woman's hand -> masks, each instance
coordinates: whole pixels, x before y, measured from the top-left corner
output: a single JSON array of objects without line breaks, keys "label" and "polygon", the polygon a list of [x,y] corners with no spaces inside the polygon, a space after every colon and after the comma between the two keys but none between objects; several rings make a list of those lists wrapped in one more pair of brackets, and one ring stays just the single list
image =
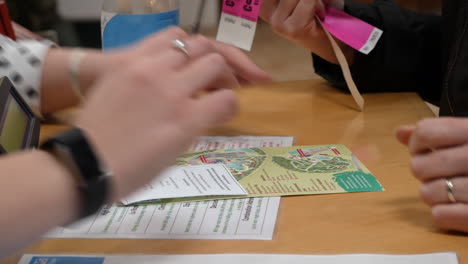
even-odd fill
[{"label": "woman's hand", "polygon": [[272,25],[273,30],[284,37],[300,44],[312,39],[320,37],[323,32],[315,17],[318,16],[322,16],[325,11],[324,3],[320,0],[267,0],[263,2],[260,14],[261,18]]},{"label": "woman's hand", "polygon": [[[428,119],[420,122],[415,126],[407,126],[400,128],[397,132],[397,137],[401,143],[407,145],[412,156],[411,166],[414,176],[423,183],[420,190],[422,200],[432,208],[432,216],[436,225],[444,229],[468,232],[468,119],[462,118],[441,118],[439,119]],[[453,193],[456,201],[450,201],[447,183],[447,179],[453,184]]]},{"label": "woman's hand", "polygon": [[[114,173],[115,189],[113,200],[119,199],[147,183],[166,167],[171,165],[178,156],[190,146],[191,142],[207,128],[221,124],[231,119],[237,111],[237,101],[234,94],[229,88],[237,87],[239,82],[235,74],[244,71],[242,76],[247,78],[257,75],[246,69],[255,70],[253,65],[242,62],[242,58],[230,60],[235,51],[222,52],[212,42],[200,37],[188,37],[178,30],[171,30],[151,39],[134,51],[139,59],[129,60],[114,71],[106,74],[94,85],[89,94],[88,99],[77,121],[76,125],[88,133],[98,152]],[[189,56],[171,45],[173,39],[184,39],[187,44]],[[233,62],[240,64],[233,67]],[[238,71],[232,70],[237,67]]]},{"label": "woman's hand", "polygon": [[87,72],[83,77],[84,83],[91,84],[90,80],[94,80],[108,71],[113,71],[117,66],[128,64],[146,58],[157,58],[168,48],[172,47],[172,41],[176,39],[182,39],[180,40],[191,39],[187,42],[188,46],[188,50],[201,48],[211,52],[216,52],[222,55],[233,72],[241,84],[250,83],[269,82],[272,80],[270,75],[255,65],[245,53],[234,47],[199,35],[190,37],[185,31],[177,27],[172,27],[162,32],[152,35],[139,43],[130,47],[109,52],[101,55],[98,62],[92,57],[88,58],[88,62],[84,61],[84,63],[94,69],[93,65],[98,65],[99,69],[92,71],[86,70],[87,66],[81,68]]},{"label": "woman's hand", "polygon": [[[200,36],[190,37],[180,28],[173,27],[163,32],[152,35],[138,44],[126,48],[105,53],[95,50],[87,50],[86,55],[82,61],[80,67],[80,87],[85,96],[89,93],[97,80],[107,73],[112,73],[119,70],[123,66],[136,63],[143,60],[152,59],[156,60],[166,52],[168,48],[172,48],[172,41],[176,39],[187,40],[188,44],[188,49],[191,53],[191,57],[196,56],[199,48],[205,51],[220,53],[233,73],[241,84],[248,83],[267,82],[271,81],[270,75],[259,68],[242,52],[236,48]],[[51,49],[46,57],[43,70],[42,87],[42,113],[49,113],[69,107],[77,103],[78,98],[72,91],[67,66],[71,50],[66,49]]]},{"label": "woman's hand", "polygon": [[[83,73],[93,77],[88,84],[87,99],[74,124],[84,131],[97,154],[112,172],[110,201],[117,201],[147,183],[166,167],[172,165],[177,157],[191,145],[193,139],[208,128],[219,125],[233,118],[237,109],[237,100],[231,88],[239,86],[240,79],[252,81],[268,80],[269,76],[251,63],[244,54],[237,50],[200,37],[190,37],[178,29],[171,29],[148,39],[134,48],[106,55],[95,51],[85,58],[81,66]],[[15,175],[15,177],[0,177],[0,190],[2,194],[0,201],[0,210],[8,211],[8,215],[0,219],[0,256],[26,245],[53,227],[69,223],[77,218],[81,202],[78,186],[69,167],[46,151],[27,151],[4,156],[0,160],[0,175]],[[73,93],[67,89],[67,49],[52,49],[44,66],[45,82],[54,85],[43,87],[42,95],[56,102],[55,107],[73,102]],[[178,38],[187,43],[188,55],[171,44]],[[25,219],[35,219],[26,223]],[[28,194],[18,196],[19,192]]]},{"label": "woman's hand", "polygon": [[[337,61],[328,39],[316,17],[323,17],[325,13],[325,6],[331,6],[340,9],[344,6],[344,0],[330,0],[326,1],[318,0],[265,0],[262,4],[260,15],[262,19],[269,23],[272,27],[273,31],[287,39],[307,49],[321,57],[333,63],[337,63]],[[348,46],[338,41],[338,43],[348,59],[351,63],[354,51]]]},{"label": "woman's hand", "polygon": [[153,35],[144,40],[139,44],[128,48],[125,50],[117,51],[110,54],[110,62],[116,61],[118,63],[126,63],[143,58],[154,57],[159,57],[167,48],[172,47],[171,41],[175,39],[179,39],[183,40],[188,39],[187,43],[189,52],[194,53],[189,50],[194,49],[196,51],[201,48],[207,51],[219,53],[225,58],[226,62],[240,82],[256,83],[259,82],[267,82],[271,81],[270,75],[255,65],[245,53],[234,47],[199,35],[191,37],[181,29],[176,27],[173,27],[161,33]]}]

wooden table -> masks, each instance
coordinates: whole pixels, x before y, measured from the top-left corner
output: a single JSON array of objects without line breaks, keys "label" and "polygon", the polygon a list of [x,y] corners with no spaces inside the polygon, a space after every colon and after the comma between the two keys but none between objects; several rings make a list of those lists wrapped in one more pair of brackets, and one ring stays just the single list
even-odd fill
[{"label": "wooden table", "polygon": [[[431,222],[429,209],[418,198],[418,182],[412,177],[408,168],[409,156],[405,148],[394,139],[394,129],[401,125],[414,123],[418,120],[434,116],[416,94],[409,93],[389,94],[371,94],[365,95],[367,105],[364,113],[357,112],[351,97],[328,87],[322,80],[283,83],[240,91],[242,113],[235,121],[224,127],[210,131],[214,135],[295,136],[295,145],[332,144],[344,144],[354,151],[386,188],[385,192],[288,197],[282,199],[275,235],[273,241],[147,240],[45,240],[25,250],[24,253],[42,253],[141,254],[252,253],[290,253],[313,254],[362,253],[412,254],[445,251],[457,251],[463,263],[468,263],[468,237],[438,231]],[[2,263],[16,263],[20,255],[16,255]],[[47,126],[43,132],[47,134],[60,128]]]}]

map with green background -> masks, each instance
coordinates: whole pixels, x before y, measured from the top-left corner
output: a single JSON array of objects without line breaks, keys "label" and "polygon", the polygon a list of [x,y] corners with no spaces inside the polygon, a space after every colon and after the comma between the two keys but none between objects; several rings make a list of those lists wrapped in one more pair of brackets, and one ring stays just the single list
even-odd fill
[{"label": "map with green background", "polygon": [[[177,160],[176,165],[180,166],[210,164],[224,164],[239,182],[248,191],[248,197],[283,196],[338,193],[359,192],[380,191],[385,190],[379,182],[370,172],[344,145],[322,145],[314,146],[277,147],[271,148],[253,148],[218,150],[212,150],[188,153],[184,154]],[[234,198],[232,197],[199,197],[195,198],[171,199],[152,201],[159,203],[178,202],[213,199]]]}]

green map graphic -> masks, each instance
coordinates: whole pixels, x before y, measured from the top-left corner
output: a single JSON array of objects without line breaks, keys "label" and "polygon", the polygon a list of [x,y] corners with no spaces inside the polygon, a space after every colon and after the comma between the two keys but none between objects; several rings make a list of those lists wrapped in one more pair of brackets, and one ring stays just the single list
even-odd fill
[{"label": "green map graphic", "polygon": [[339,172],[344,170],[348,168],[352,163],[348,160],[341,157],[332,157],[324,156],[318,157],[314,156],[310,157],[306,157],[290,156],[291,157],[273,156],[273,162],[278,165],[285,169],[299,172],[310,173],[328,173]]},{"label": "green map graphic", "polygon": [[204,151],[186,154],[176,161],[176,166],[211,164],[224,164],[238,181],[250,175],[264,163],[266,159],[266,153],[260,149],[256,148],[250,148],[252,149],[225,150],[227,151],[222,153],[211,151]]},{"label": "green map graphic", "polygon": [[[348,148],[342,145],[321,145],[313,146],[274,147],[258,148],[226,149],[192,152],[184,154],[177,160],[175,165],[184,166],[215,164],[224,164],[248,193],[247,197],[285,196],[300,195],[355,192],[380,191],[385,189],[366,167]],[[154,203],[183,202],[218,199],[245,198],[246,196],[210,196],[206,197],[192,197],[145,201]]]}]

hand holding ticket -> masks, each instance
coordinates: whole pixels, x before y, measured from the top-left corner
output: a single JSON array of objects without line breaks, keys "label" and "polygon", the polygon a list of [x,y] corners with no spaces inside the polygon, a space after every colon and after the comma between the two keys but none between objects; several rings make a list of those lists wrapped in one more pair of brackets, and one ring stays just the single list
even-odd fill
[{"label": "hand holding ticket", "polygon": [[[264,0],[262,5],[260,14],[263,20],[271,24],[273,30],[284,37],[304,47],[320,57],[332,63],[338,63],[341,67],[347,85],[360,112],[364,109],[364,100],[355,84],[348,64],[348,60],[352,60],[355,55],[354,49],[364,54],[369,54],[375,47],[383,33],[381,30],[363,21],[344,12],[344,0],[315,0],[301,1],[279,0]],[[340,45],[336,42],[335,38],[346,44],[347,45]]]},{"label": "hand holding ticket", "polygon": [[327,8],[324,18],[320,19],[318,18],[331,44],[341,68],[347,85],[360,111],[363,111],[365,102],[356,85],[352,77],[348,62],[342,51],[339,47],[332,35],[356,50],[367,55],[373,50],[383,33],[383,31],[377,28],[372,26],[367,23],[344,12],[333,8]]},{"label": "hand holding ticket", "polygon": [[[345,2],[338,0],[325,2],[330,5],[325,8],[323,2],[319,0],[298,1],[294,3],[290,0],[264,0],[264,7],[261,0],[224,0],[222,14],[217,39],[249,51],[252,46],[259,14],[272,25],[275,31],[287,38],[309,49],[323,58],[336,59],[340,65],[347,85],[360,111],[364,110],[364,100],[356,86],[353,80],[346,57],[333,37],[338,39],[352,48],[366,55],[370,53],[375,47],[383,33],[383,31],[334,7],[343,9]],[[324,43],[328,39],[333,47],[331,52],[328,44]]]},{"label": "hand holding ticket", "polygon": [[222,13],[217,38],[220,41],[225,42],[246,50],[250,51],[254,38],[259,14],[265,20],[273,25],[275,31],[289,39],[294,40],[300,44],[311,41],[319,34],[320,28],[315,18],[320,15],[321,24],[328,32],[351,47],[365,54],[371,52],[380,38],[383,32],[379,29],[336,8],[343,8],[344,4],[341,0],[325,1],[328,7],[325,7],[323,2],[319,0],[297,1],[296,2],[285,0],[274,1],[268,0],[252,0],[223,0]]},{"label": "hand holding ticket", "polygon": [[368,54],[373,50],[383,33],[383,31],[361,20],[335,8],[327,8],[325,15],[321,21],[322,26],[332,35],[356,50],[357,50],[364,54]]}]

